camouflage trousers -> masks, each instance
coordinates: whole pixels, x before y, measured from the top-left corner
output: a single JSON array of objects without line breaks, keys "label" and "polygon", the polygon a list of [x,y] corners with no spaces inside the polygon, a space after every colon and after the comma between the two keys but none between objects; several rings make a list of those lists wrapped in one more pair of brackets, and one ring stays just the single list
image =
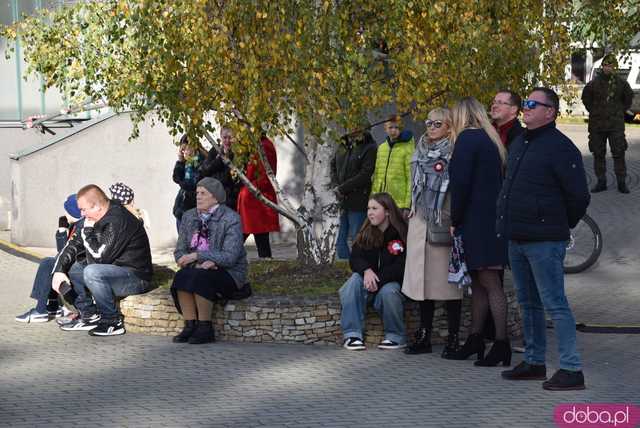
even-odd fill
[{"label": "camouflage trousers", "polygon": [[628,144],[625,137],[624,131],[606,131],[602,132],[589,132],[589,150],[592,152],[594,160],[594,171],[597,178],[602,179],[606,179],[606,158],[607,140],[609,143],[610,149],[614,164],[614,172],[617,177],[626,177],[626,171],[625,152],[628,148]]}]

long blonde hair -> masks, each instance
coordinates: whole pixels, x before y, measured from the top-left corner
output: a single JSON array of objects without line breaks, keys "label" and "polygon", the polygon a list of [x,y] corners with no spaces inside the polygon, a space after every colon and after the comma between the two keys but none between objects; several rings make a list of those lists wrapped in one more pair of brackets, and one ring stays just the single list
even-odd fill
[{"label": "long blonde hair", "polygon": [[464,129],[469,128],[480,128],[484,130],[496,146],[503,165],[505,164],[507,152],[497,132],[491,123],[484,107],[478,100],[473,97],[464,97],[455,104],[452,109],[452,140],[455,140]]}]

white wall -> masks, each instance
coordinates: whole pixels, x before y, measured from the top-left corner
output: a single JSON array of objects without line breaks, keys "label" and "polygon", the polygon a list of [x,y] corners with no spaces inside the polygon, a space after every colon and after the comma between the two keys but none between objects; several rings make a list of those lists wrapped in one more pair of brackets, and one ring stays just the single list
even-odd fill
[{"label": "white wall", "polygon": [[5,230],[10,226],[9,222],[11,209],[11,171],[9,155],[23,150],[29,147],[39,144],[43,144],[46,139],[42,134],[34,130],[25,131],[19,128],[0,128],[0,230]]},{"label": "white wall", "polygon": [[[0,183],[6,187],[6,194],[11,196],[11,240],[20,246],[53,247],[53,234],[57,226],[58,217],[64,214],[63,203],[67,196],[86,184],[95,183],[107,191],[109,185],[117,181],[123,181],[135,191],[135,205],[148,211],[150,219],[149,235],[152,248],[173,247],[176,237],[175,219],[171,213],[178,187],[171,179],[177,151],[165,126],[161,124],[151,127],[148,122],[141,125],[139,139],[128,142],[132,127],[128,113],[105,120],[45,148],[11,161],[10,182],[6,184],[0,178]],[[302,185],[303,171],[301,156],[292,144],[285,140],[275,140],[278,158],[278,181],[297,206]],[[282,234],[272,234],[275,242],[292,238],[292,225],[281,217]]]},{"label": "white wall", "polygon": [[136,206],[147,210],[150,218],[150,239],[152,247],[164,247],[173,245],[176,236],[175,223],[171,210],[177,187],[172,181],[171,174],[176,152],[171,136],[163,125],[152,127],[145,123],[141,125],[140,137],[134,141],[128,142],[132,127],[127,114],[106,120],[41,150],[11,161],[12,217],[11,240],[18,245],[51,247],[59,216],[64,214],[63,203],[68,195],[74,193],[82,186],[91,183],[97,184],[107,191],[109,185],[117,181],[122,181],[134,189]]}]

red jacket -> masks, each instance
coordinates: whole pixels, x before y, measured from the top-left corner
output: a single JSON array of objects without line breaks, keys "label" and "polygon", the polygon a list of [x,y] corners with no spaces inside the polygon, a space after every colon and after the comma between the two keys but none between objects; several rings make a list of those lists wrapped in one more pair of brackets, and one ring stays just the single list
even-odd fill
[{"label": "red jacket", "polygon": [[[274,232],[280,230],[278,213],[273,209],[265,205],[252,194],[246,186],[243,186],[240,191],[237,204],[237,210],[241,217],[244,234],[250,234]],[[264,167],[256,154],[248,164],[245,173],[247,177],[266,198],[277,204],[276,193],[267,175]],[[262,137],[261,143],[269,163],[275,175],[277,168],[277,160],[275,147],[271,141],[266,137]]]}]

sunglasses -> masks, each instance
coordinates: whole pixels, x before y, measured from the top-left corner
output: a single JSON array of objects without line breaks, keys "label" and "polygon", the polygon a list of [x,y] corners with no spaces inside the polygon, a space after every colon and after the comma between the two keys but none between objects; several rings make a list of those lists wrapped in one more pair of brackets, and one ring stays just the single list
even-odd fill
[{"label": "sunglasses", "polygon": [[525,109],[532,110],[538,107],[538,105],[541,105],[546,107],[553,108],[553,106],[549,104],[534,100],[527,99],[522,101],[522,108]]},{"label": "sunglasses", "polygon": [[425,121],[426,128],[434,127],[438,129],[442,127],[443,123],[442,121],[438,120],[434,121],[430,120]]}]

